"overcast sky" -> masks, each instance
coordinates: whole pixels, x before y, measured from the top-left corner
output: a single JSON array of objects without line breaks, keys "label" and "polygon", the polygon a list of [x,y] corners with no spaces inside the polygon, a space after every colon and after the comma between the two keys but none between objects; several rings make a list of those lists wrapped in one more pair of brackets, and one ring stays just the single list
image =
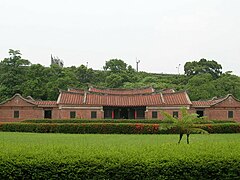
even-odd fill
[{"label": "overcast sky", "polygon": [[185,62],[205,58],[209,60],[214,60],[223,65],[223,71],[233,70],[234,74],[240,75],[240,0],[37,0],[0,0],[0,60],[8,56],[8,49],[20,50],[23,58],[30,60],[33,63],[39,63],[45,66],[49,66],[51,54],[64,60],[65,66],[78,66],[82,64],[87,65],[95,69],[101,69],[107,60],[115,58],[121,59],[136,68],[136,58],[140,59],[139,69],[143,71],[159,73],[177,73],[179,64],[180,64],[180,72],[183,73],[183,67]]}]

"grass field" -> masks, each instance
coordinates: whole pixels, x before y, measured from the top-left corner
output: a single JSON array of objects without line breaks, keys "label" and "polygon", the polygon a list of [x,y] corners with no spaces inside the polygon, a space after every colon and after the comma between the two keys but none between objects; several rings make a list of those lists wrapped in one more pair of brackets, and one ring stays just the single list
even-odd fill
[{"label": "grass field", "polygon": [[[76,171],[79,178],[79,167],[84,168],[88,173],[80,177],[87,179],[96,178],[103,179],[112,177],[120,179],[124,176],[116,176],[116,171],[122,175],[120,171],[127,171],[123,173],[131,179],[137,179],[141,177],[148,177],[150,171],[152,176],[159,178],[159,173],[163,173],[160,169],[168,166],[167,170],[171,171],[170,167],[177,165],[184,166],[177,171],[183,173],[180,177],[190,177],[194,166],[198,165],[206,171],[217,163],[223,163],[227,162],[229,167],[240,163],[240,134],[222,134],[200,135],[190,135],[190,145],[186,145],[186,137],[184,137],[182,143],[177,145],[178,135],[114,135],[74,134],[48,134],[26,133],[14,133],[0,132],[0,157],[2,160],[0,164],[0,170],[6,168],[7,172],[6,164],[22,174],[31,166],[31,168],[38,166],[35,174],[42,173],[41,177],[49,176],[45,169],[43,173],[38,170],[49,164],[58,168],[64,167],[66,171],[56,172],[51,167],[49,171],[54,171],[58,178],[65,173],[69,173],[69,163],[73,167],[78,167]],[[210,174],[206,174],[206,177],[222,177],[219,173],[224,166],[219,164],[219,169],[213,169]],[[240,170],[238,171],[229,169],[228,172],[234,171],[234,176],[239,174]],[[182,172],[185,167],[191,168],[185,174]],[[13,169],[11,177],[14,177],[15,173]],[[0,171],[0,177],[6,177]],[[174,177],[177,178],[175,174],[176,168],[173,172]],[[168,179],[171,179],[171,172],[169,175]],[[195,172],[197,177],[200,172]],[[107,172],[108,176],[102,175]],[[75,177],[72,173],[71,177]],[[33,178],[32,174],[29,178]]]}]

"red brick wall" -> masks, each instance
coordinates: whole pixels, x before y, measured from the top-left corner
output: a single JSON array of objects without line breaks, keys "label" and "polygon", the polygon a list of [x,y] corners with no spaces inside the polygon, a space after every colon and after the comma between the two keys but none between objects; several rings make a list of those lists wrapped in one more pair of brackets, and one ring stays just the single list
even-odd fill
[{"label": "red brick wall", "polygon": [[[44,117],[44,108],[28,107],[0,107],[0,122],[4,122],[6,121],[11,122],[15,122],[30,119],[43,119]],[[52,119],[59,119],[59,112],[58,108],[47,108],[52,110]],[[14,111],[19,111],[19,118],[14,118]]]},{"label": "red brick wall", "polygon": [[102,119],[104,118],[104,114],[101,110],[97,109],[83,109],[85,110],[81,109],[62,109],[60,110],[59,111],[59,115],[60,119],[70,119],[70,113],[71,111],[75,111],[76,113],[76,118],[79,119],[91,119],[91,113],[92,111],[96,111],[97,113],[97,119]]},{"label": "red brick wall", "polygon": [[[206,108],[201,110],[204,110],[204,115],[207,119],[211,120],[233,120],[238,121],[240,122],[240,108],[216,108],[210,107],[212,108]],[[228,111],[233,111],[233,118],[231,119],[231,118],[229,119],[228,116]],[[193,108],[189,111],[192,113],[196,113],[196,109],[197,111],[198,109]]]},{"label": "red brick wall", "polygon": [[[27,119],[32,119],[43,118],[43,114],[41,109],[35,109],[32,107],[12,107],[14,108],[8,107],[0,107],[0,121],[13,121],[11,122],[17,121],[21,121]],[[14,118],[14,111],[19,111],[19,118]]]},{"label": "red brick wall", "polygon": [[[158,115],[157,113],[157,118],[155,119],[158,119],[163,120],[163,116],[160,110],[149,110],[145,112],[145,119],[154,119],[152,117],[152,113],[153,111],[157,111]],[[171,115],[173,115],[173,112],[176,111],[178,112],[178,117],[181,118],[181,113],[179,109],[173,109],[169,110],[162,110],[165,112]]]},{"label": "red brick wall", "polygon": [[229,119],[228,116],[228,111],[233,111],[233,116],[233,120],[237,121],[239,121],[240,123],[240,110],[238,107],[237,109],[233,108],[226,108],[228,109],[222,108],[218,108],[214,109],[210,109],[208,110],[209,112],[208,118],[211,120],[211,119],[224,120],[232,120],[232,119]]},{"label": "red brick wall", "polygon": [[[17,97],[8,103],[9,106],[6,104],[0,106],[0,121],[20,121],[28,119],[44,119],[44,110],[51,109],[52,111],[52,119],[70,119],[70,112],[75,110],[76,114],[76,118],[81,119],[79,118],[86,119],[91,119],[91,111],[97,111],[97,119],[104,119],[104,112],[99,109],[100,108],[93,109],[90,107],[86,109],[58,109],[57,107],[53,108],[39,108],[33,105],[28,103],[21,100],[22,99]],[[211,120],[232,120],[228,118],[228,111],[233,111],[234,115],[232,119],[240,122],[240,107],[239,102],[234,99],[230,98],[218,104],[213,107],[204,109],[204,116]],[[158,119],[163,119],[163,117],[160,110],[154,110],[151,109],[145,112],[145,119],[152,119],[152,111],[158,111]],[[176,108],[177,109],[165,110],[164,111],[172,115],[174,110],[179,112],[179,118],[181,118],[180,110]],[[20,118],[14,118],[14,110],[19,111]],[[192,108],[188,111],[191,113],[196,113],[197,108]],[[17,104],[13,103],[18,100]]]}]

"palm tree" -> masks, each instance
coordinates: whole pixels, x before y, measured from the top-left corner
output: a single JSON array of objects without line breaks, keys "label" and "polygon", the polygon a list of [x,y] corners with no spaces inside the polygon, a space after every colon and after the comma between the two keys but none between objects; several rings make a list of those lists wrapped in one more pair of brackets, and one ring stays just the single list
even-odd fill
[{"label": "palm tree", "polygon": [[201,118],[198,118],[198,115],[194,113],[188,113],[186,108],[182,108],[181,111],[182,117],[180,118],[174,117],[171,115],[163,111],[162,112],[163,115],[165,120],[171,121],[174,122],[170,125],[169,126],[177,128],[178,132],[180,136],[178,143],[178,144],[180,143],[183,136],[185,133],[187,136],[187,144],[189,144],[189,137],[191,133],[203,133],[208,134],[208,132],[200,128],[196,128],[194,125],[195,121],[196,122]]}]

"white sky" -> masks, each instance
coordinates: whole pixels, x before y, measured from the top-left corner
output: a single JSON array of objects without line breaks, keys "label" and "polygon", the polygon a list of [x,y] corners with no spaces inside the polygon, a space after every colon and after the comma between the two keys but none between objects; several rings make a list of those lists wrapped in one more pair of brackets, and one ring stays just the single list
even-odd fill
[{"label": "white sky", "polygon": [[0,0],[0,60],[8,56],[8,49],[20,50],[23,55],[22,57],[29,60],[33,63],[39,63],[46,66],[50,65],[50,55],[52,54],[64,60],[65,66],[79,65],[88,63],[88,66],[94,69],[102,69],[106,61],[113,58],[121,59],[135,68],[136,57],[141,60],[138,68],[142,71],[161,73],[177,73],[177,67],[180,63],[180,72],[183,73],[183,67],[185,62],[205,58],[209,60],[215,60],[223,66],[223,71],[233,70],[234,74],[240,75],[240,0],[37,0]]}]

